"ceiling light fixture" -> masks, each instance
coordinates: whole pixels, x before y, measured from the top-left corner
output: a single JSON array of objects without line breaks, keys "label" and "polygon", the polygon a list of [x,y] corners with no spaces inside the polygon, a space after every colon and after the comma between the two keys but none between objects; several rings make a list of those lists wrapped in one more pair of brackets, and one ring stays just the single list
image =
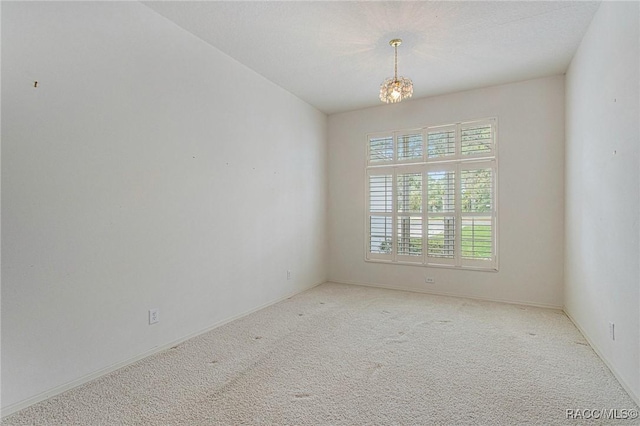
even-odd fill
[{"label": "ceiling light fixture", "polygon": [[395,48],[395,57],[394,78],[388,78],[380,85],[380,100],[387,103],[395,103],[411,97],[413,93],[413,84],[411,79],[400,76],[397,75],[397,47],[402,43],[402,39],[393,39],[388,43]]}]

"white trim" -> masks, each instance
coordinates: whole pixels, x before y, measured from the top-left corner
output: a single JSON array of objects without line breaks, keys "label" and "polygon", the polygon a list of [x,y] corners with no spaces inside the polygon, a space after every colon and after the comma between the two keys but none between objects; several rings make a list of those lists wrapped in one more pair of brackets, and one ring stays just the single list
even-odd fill
[{"label": "white trim", "polygon": [[565,305],[562,309],[565,315],[566,315],[587,341],[596,354],[601,359],[631,398],[640,407],[640,395],[637,395],[633,392],[631,387],[617,371],[615,368],[602,353],[594,342],[589,336],[586,332],[579,324],[570,314],[566,306]]},{"label": "white trim", "polygon": [[402,168],[411,166],[422,167],[426,166],[438,168],[440,165],[449,164],[457,164],[462,162],[470,164],[474,162],[487,162],[496,160],[497,157],[484,155],[486,156],[468,157],[463,157],[463,161],[459,158],[448,157],[444,159],[416,162],[399,162],[395,163],[387,162],[376,164],[366,165],[365,168],[369,170],[375,170],[387,168],[396,168],[400,167]]},{"label": "white trim", "polygon": [[[417,261],[413,262],[393,261],[389,257],[382,259],[364,259],[365,262],[380,264],[402,265],[415,266],[426,268],[433,268],[448,269],[473,271],[494,273],[499,271],[498,269],[491,267],[478,267],[462,265],[464,266],[456,266],[452,264],[433,262],[422,263]],[[434,257],[429,257],[429,259],[439,259]]]},{"label": "white trim", "polygon": [[217,322],[210,326],[168,343],[154,347],[142,353],[135,356],[116,363],[79,378],[40,393],[34,396],[10,405],[2,409],[1,419],[3,419],[35,404],[72,389],[125,367],[150,356],[168,349],[195,337],[213,330],[228,323],[244,317],[294,296],[324,283],[328,281],[321,281],[294,291],[276,299],[265,303],[249,310]]},{"label": "white trim", "polygon": [[432,291],[431,290],[407,287],[403,286],[397,286],[360,282],[345,280],[333,280],[331,279],[326,282],[331,283],[360,286],[402,291],[439,296],[454,297],[454,298],[475,300],[482,301],[511,304],[511,305],[526,306],[563,311],[562,305],[550,305],[537,303],[526,301],[518,301],[502,299],[487,298],[463,295],[453,293]]}]

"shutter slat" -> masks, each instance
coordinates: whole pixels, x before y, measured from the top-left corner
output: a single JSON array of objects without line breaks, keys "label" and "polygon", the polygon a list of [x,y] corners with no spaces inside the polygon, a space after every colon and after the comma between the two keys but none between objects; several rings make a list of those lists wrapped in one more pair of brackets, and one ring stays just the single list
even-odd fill
[{"label": "shutter slat", "polygon": [[466,155],[491,154],[493,142],[492,127],[491,123],[478,126],[470,127],[463,127],[461,130],[461,154]]},{"label": "shutter slat", "polygon": [[492,259],[493,255],[492,243],[493,241],[493,232],[492,219],[490,216],[480,217],[463,217],[461,229],[461,247],[463,259],[488,260]]},{"label": "shutter slat", "polygon": [[484,168],[480,169],[461,170],[461,190],[462,212],[487,212],[492,210],[492,198],[493,176],[491,168]]},{"label": "shutter slat", "polygon": [[428,217],[428,225],[427,229],[428,239],[428,250],[427,255],[430,257],[452,259],[455,257],[455,216],[445,216],[443,217]]},{"label": "shutter slat", "polygon": [[416,160],[422,160],[422,149],[423,145],[422,134],[418,133],[419,134],[411,134],[398,136],[397,141],[397,153],[399,161]]},{"label": "shutter slat", "polygon": [[369,211],[381,213],[381,212],[388,213],[392,213],[392,199],[393,195],[392,186],[392,174],[387,174],[385,175],[371,175],[369,178]]},{"label": "shutter slat", "polygon": [[385,216],[369,216],[369,253],[390,254],[392,249],[392,218]]},{"label": "shutter slat", "polygon": [[433,158],[451,156],[455,155],[455,129],[447,129],[449,130],[433,131],[428,131],[427,136],[427,152],[429,158]]},{"label": "shutter slat", "polygon": [[397,245],[398,255],[422,256],[422,233],[423,221],[421,217],[411,216],[398,216],[397,221]]},{"label": "shutter slat", "polygon": [[452,213],[455,211],[455,171],[434,171],[427,174],[427,188],[428,210],[431,214],[435,212]]},{"label": "shutter slat", "polygon": [[389,162],[393,160],[393,136],[386,136],[384,137],[369,138],[369,162],[372,163]]},{"label": "shutter slat", "polygon": [[422,173],[407,173],[405,174],[398,174],[397,179],[397,196],[396,200],[397,210],[400,213],[407,212],[418,213],[422,211]]}]

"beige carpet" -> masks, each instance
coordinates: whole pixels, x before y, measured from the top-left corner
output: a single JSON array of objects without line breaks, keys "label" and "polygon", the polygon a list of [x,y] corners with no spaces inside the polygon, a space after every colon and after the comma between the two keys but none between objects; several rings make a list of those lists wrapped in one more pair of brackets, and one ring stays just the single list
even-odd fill
[{"label": "beige carpet", "polygon": [[205,425],[280,424],[303,425],[432,425],[601,424],[606,423],[637,424],[629,420],[589,422],[566,419],[566,409],[638,409],[563,312],[551,310],[346,285],[325,284],[315,288],[80,387],[30,407],[4,420],[3,425]]}]

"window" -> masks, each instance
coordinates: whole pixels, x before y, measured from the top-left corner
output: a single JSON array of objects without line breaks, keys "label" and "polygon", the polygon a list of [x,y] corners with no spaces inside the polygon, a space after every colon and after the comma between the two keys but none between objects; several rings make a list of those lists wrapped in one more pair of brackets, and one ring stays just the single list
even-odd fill
[{"label": "window", "polygon": [[367,136],[366,223],[366,260],[374,261],[460,268],[497,270],[497,242],[496,183],[497,170],[496,149],[496,119],[488,119],[420,129],[372,134]]}]

